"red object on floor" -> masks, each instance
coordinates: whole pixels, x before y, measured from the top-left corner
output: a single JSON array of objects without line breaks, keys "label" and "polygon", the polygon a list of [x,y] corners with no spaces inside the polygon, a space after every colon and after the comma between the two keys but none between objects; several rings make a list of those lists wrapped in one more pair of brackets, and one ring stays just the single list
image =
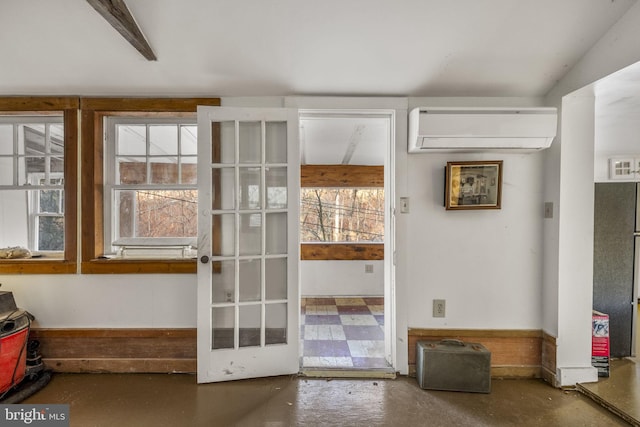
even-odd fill
[{"label": "red object on floor", "polygon": [[19,383],[24,379],[26,367],[27,347],[30,321],[26,311],[19,310],[0,323],[0,394],[5,392]]}]

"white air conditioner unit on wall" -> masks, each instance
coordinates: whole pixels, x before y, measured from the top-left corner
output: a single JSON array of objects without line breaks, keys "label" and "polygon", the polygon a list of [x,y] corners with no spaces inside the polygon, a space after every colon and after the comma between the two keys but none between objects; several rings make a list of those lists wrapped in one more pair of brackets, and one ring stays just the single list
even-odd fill
[{"label": "white air conditioner unit on wall", "polygon": [[557,123],[557,108],[498,108],[420,107],[409,111],[409,134],[408,149],[409,153],[450,152],[479,152],[487,150],[495,150],[523,152],[539,151],[548,148],[556,135]]}]

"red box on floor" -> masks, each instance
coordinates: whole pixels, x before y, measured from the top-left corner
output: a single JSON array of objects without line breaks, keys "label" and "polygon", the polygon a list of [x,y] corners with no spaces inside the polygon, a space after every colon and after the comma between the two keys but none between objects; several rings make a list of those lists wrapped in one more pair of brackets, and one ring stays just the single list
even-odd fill
[{"label": "red box on floor", "polygon": [[597,368],[599,377],[609,377],[610,362],[609,318],[608,315],[594,310],[592,313],[592,366]]}]

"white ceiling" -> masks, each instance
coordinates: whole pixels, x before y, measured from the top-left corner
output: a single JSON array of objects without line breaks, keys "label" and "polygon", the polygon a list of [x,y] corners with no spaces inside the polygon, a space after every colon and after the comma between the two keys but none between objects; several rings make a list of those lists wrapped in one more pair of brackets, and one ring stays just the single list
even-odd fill
[{"label": "white ceiling", "polygon": [[158,58],[156,62],[145,61],[85,0],[3,0],[0,6],[0,94],[154,95],[209,96],[315,95],[484,96],[540,96],[545,94],[574,64],[633,4],[636,0],[343,0],[125,0]]},{"label": "white ceiling", "polygon": [[[443,96],[544,96],[637,0],[401,0],[125,0],[159,60],[148,62],[84,0],[2,0],[0,7],[0,95],[185,96],[346,95]],[[341,163],[352,149],[351,164],[380,164],[383,155],[379,122],[359,120],[332,122],[336,133],[332,140],[316,128],[320,122],[302,124],[305,163]],[[622,108],[640,104],[630,97],[630,87],[640,87],[638,74],[599,87],[608,104]],[[327,149],[332,141],[339,141],[340,145]]]}]

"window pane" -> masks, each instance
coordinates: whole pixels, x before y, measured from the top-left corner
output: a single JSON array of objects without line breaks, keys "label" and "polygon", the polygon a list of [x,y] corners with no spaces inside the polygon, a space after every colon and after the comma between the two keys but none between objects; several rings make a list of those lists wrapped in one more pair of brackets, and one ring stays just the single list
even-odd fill
[{"label": "window pane", "polygon": [[239,266],[239,280],[240,302],[253,301],[257,301],[261,300],[261,263],[260,259],[254,259],[250,260],[241,260]]},{"label": "window pane", "polygon": [[14,153],[13,134],[13,125],[9,124],[0,124],[0,155],[11,155]]},{"label": "window pane", "polygon": [[274,304],[267,304],[265,307],[265,340],[267,345],[274,344],[287,344],[287,303],[276,303]]},{"label": "window pane", "polygon": [[147,154],[146,147],[146,126],[142,125],[116,125],[117,140],[116,149],[116,155],[131,155],[144,156]]},{"label": "window pane", "polygon": [[121,237],[197,237],[197,192],[193,190],[152,190],[124,191],[120,190],[116,192],[116,200],[120,202],[117,207],[120,221],[119,232]]},{"label": "window pane", "polygon": [[58,190],[43,190],[39,192],[39,211],[42,213],[60,213],[62,204],[62,191]]},{"label": "window pane", "polygon": [[177,158],[173,157],[171,158],[155,158],[151,159],[151,184],[178,184],[178,169]]},{"label": "window pane", "polygon": [[13,157],[0,157],[0,185],[13,185]]},{"label": "window pane", "polygon": [[180,129],[180,153],[183,155],[197,155],[197,126],[181,126]]},{"label": "window pane", "polygon": [[261,143],[262,139],[261,132],[261,122],[240,122],[239,127],[239,149],[240,163],[261,163]]},{"label": "window pane", "polygon": [[63,173],[64,171],[64,161],[63,157],[51,157],[50,160],[50,172],[55,173]]},{"label": "window pane", "polygon": [[151,125],[149,128],[149,136],[150,140],[149,151],[150,155],[178,155],[178,132],[177,125]]},{"label": "window pane", "polygon": [[382,242],[384,238],[384,192],[383,188],[363,189],[350,188],[346,189],[304,188],[301,191],[301,208],[300,212],[301,234],[301,241],[306,242]]},{"label": "window pane", "polygon": [[49,124],[50,140],[50,154],[64,154],[64,128],[63,124]]},{"label": "window pane", "polygon": [[181,157],[181,175],[180,179],[182,184],[197,184],[197,156],[191,157]]},{"label": "window pane", "polygon": [[146,183],[147,171],[146,158],[117,158],[118,166],[118,173],[119,179],[116,183],[123,184],[141,184]]},{"label": "window pane", "polygon": [[39,218],[38,231],[38,245],[37,250],[44,251],[60,251],[64,250],[64,218],[61,216],[40,216]]}]

